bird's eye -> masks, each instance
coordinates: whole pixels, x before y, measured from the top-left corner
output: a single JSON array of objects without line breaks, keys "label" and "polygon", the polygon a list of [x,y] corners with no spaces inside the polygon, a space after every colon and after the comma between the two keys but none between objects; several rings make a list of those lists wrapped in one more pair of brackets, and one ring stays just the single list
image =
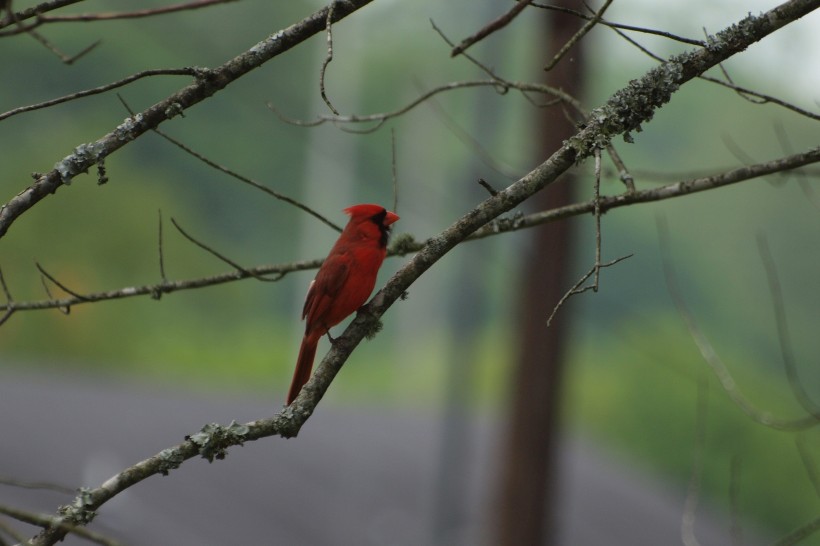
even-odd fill
[{"label": "bird's eye", "polygon": [[382,209],[382,210],[371,217],[370,220],[376,224],[380,226],[384,226],[384,221],[386,217],[386,213],[387,213],[386,209]]}]

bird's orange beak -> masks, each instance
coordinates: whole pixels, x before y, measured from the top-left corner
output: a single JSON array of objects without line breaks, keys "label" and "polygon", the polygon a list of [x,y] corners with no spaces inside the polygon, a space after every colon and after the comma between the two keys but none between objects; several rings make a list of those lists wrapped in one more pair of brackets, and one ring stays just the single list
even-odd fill
[{"label": "bird's orange beak", "polygon": [[400,219],[400,217],[394,213],[389,211],[387,211],[385,217],[384,222],[383,222],[385,226],[388,226],[392,224]]}]

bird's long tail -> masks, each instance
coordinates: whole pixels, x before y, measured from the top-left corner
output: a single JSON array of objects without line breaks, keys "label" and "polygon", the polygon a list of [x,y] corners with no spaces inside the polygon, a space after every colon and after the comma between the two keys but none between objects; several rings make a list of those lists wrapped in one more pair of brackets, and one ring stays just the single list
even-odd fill
[{"label": "bird's long tail", "polygon": [[294,374],[287,398],[287,405],[291,404],[306,383],[310,377],[319,339],[314,335],[306,334],[303,338],[295,369]]}]

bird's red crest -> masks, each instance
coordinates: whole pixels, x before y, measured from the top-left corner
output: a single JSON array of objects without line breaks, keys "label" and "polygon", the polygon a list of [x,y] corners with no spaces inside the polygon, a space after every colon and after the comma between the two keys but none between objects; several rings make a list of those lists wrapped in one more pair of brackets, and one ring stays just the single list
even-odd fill
[{"label": "bird's red crest", "polygon": [[376,204],[357,204],[344,209],[345,213],[352,217],[369,217],[377,214],[385,210],[385,208]]}]

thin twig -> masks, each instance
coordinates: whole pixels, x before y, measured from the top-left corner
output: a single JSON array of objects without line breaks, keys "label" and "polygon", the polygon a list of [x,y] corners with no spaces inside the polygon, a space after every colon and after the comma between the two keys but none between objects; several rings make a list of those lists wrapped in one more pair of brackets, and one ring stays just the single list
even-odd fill
[{"label": "thin twig", "polygon": [[[600,270],[605,267],[609,267],[632,256],[632,254],[626,255],[606,263],[601,263],[601,201],[600,190],[601,168],[601,156],[600,149],[596,149],[594,153],[595,161],[595,178],[593,200],[592,199],[593,208],[592,212],[594,217],[596,230],[595,241],[595,262],[591,269],[563,295],[553,309],[547,320],[547,326],[549,327],[553,319],[559,310],[570,297],[591,290],[597,293],[599,288]],[[590,277],[593,277],[593,283],[590,285],[583,286]]]},{"label": "thin twig", "polygon": [[51,482],[33,482],[20,480],[3,476],[0,476],[0,484],[18,488],[38,490],[47,490],[70,495],[76,494],[77,489]]},{"label": "thin twig", "polygon": [[479,178],[477,182],[480,185],[487,190],[491,197],[497,195],[498,191],[490,185],[487,181],[482,178]]},{"label": "thin twig", "polygon": [[172,216],[171,221],[175,228],[187,239],[194,244],[237,270],[245,275],[256,279],[260,281],[269,282],[275,282],[281,280],[285,273],[281,273],[272,278],[268,278],[256,273],[252,269],[244,268],[236,262],[228,258],[215,250],[206,244],[198,240],[188,233],[178,224]]},{"label": "thin twig", "polygon": [[804,434],[797,434],[794,438],[796,448],[800,456],[808,477],[814,489],[819,500],[820,498],[820,475],[814,460],[813,459],[813,454],[806,445],[806,438]]},{"label": "thin twig", "polygon": [[820,517],[818,517],[793,531],[773,544],[773,546],[793,546],[801,543],[810,536],[820,530]]},{"label": "thin twig", "polygon": [[341,232],[342,228],[327,218],[308,206],[269,187],[259,182],[238,173],[229,168],[219,164],[192,149],[178,140],[158,129],[154,129],[154,132],[190,155],[198,159],[209,166],[246,184],[260,190],[277,199],[294,206],[316,218],[336,231]]},{"label": "thin twig", "polygon": [[[57,301],[52,295],[45,276],[40,275],[41,284],[45,292],[48,299],[45,301],[51,302],[55,302]],[[69,315],[71,310],[70,304],[66,304],[64,305],[49,305],[48,309],[49,308],[56,308],[57,310],[65,315]],[[78,301],[85,301],[80,298],[74,297],[72,298]]]},{"label": "thin twig", "polygon": [[820,425],[820,412],[793,419],[784,419],[773,416],[768,412],[758,409],[743,393],[739,388],[735,380],[711,344],[709,340],[701,331],[694,317],[686,306],[678,286],[676,275],[670,256],[668,227],[665,216],[657,216],[656,221],[662,265],[668,292],[678,312],[686,326],[702,357],[716,376],[722,388],[733,402],[751,419],[757,423],[776,430],[792,431],[808,429]]},{"label": "thin twig", "polygon": [[[703,41],[680,36],[664,31],[648,28],[616,23],[602,19],[598,23],[614,29],[619,29],[660,36],[666,38],[686,44],[702,47],[706,45]],[[532,6],[540,8],[570,14],[588,21],[592,20],[594,17],[566,7],[543,4],[533,2]]]},{"label": "thin twig", "polygon": [[[154,132],[184,152],[198,159],[210,167],[215,169],[250,186],[262,191],[279,200],[294,206],[304,211],[333,229],[340,232],[342,228],[303,203],[276,191],[255,180],[242,175],[208,158],[159,129],[154,129]],[[133,116],[134,112],[122,96],[117,92],[117,97],[128,112]]]},{"label": "thin twig", "polygon": [[[295,23],[265,38],[219,66],[203,71],[203,77],[190,84],[180,88],[137,114],[114,127],[96,140],[76,146],[72,152],[56,163],[53,169],[37,177],[34,182],[0,206],[0,238],[5,236],[12,224],[48,196],[54,195],[59,188],[70,183],[75,177],[87,172],[103,157],[109,156],[163,123],[180,115],[193,106],[208,99],[272,59],[297,46],[312,36],[322,31],[327,15],[327,8],[323,8]],[[373,0],[347,0],[336,4],[333,19],[337,22],[369,4]]]},{"label": "thin twig", "polygon": [[163,226],[162,213],[161,209],[158,209],[158,260],[160,276],[160,280],[165,285],[168,281],[165,270],[164,260],[163,239]]},{"label": "thin twig", "polygon": [[520,178],[520,173],[516,170],[494,158],[491,152],[450,116],[435,98],[431,96],[427,101],[427,105],[444,125],[449,129],[451,133],[469,149],[473,152],[484,165],[501,175],[510,180],[516,180]]},{"label": "thin twig", "polygon": [[123,546],[123,543],[81,526],[61,521],[57,518],[51,515],[35,513],[7,506],[0,505],[0,513],[22,522],[45,528],[47,527],[54,526],[73,534],[86,540],[105,546]]},{"label": "thin twig", "polygon": [[19,114],[49,107],[74,100],[98,94],[121,87],[143,78],[147,77],[163,75],[171,75],[198,76],[202,74],[202,70],[195,68],[181,68],[179,69],[158,69],[142,71],[117,81],[94,88],[81,91],[39,103],[16,108],[0,114],[0,121]]},{"label": "thin twig", "polygon": [[288,117],[278,110],[272,103],[268,102],[267,107],[282,121],[291,125],[303,127],[315,127],[330,122],[336,124],[348,124],[371,123],[376,124],[374,128],[362,132],[373,132],[382,126],[386,121],[404,114],[436,95],[457,89],[464,89],[478,87],[492,87],[504,94],[511,88],[526,92],[532,92],[545,94],[553,96],[558,100],[573,105],[578,104],[577,100],[561,90],[540,84],[524,82],[512,82],[496,79],[489,80],[477,80],[450,82],[433,88],[423,93],[407,104],[393,111],[363,115],[332,116],[324,115],[319,115],[315,119],[306,121]]},{"label": "thin twig", "polygon": [[[472,63],[478,67],[492,78],[497,79],[503,86],[503,81],[499,78],[496,75],[492,69],[479,61],[468,53],[462,51],[461,55],[468,59]],[[444,33],[436,24],[434,20],[430,17],[429,21],[433,29],[451,49],[456,47],[455,43],[447,37]]]},{"label": "thin twig", "polygon": [[814,113],[771,95],[766,94],[738,85],[732,83],[728,83],[713,77],[701,74],[700,79],[717,84],[732,90],[741,95],[747,95],[761,99],[758,101],[753,101],[757,104],[762,104],[771,103],[785,108],[813,120],[820,120],[820,113]]},{"label": "thin twig", "polygon": [[325,84],[325,75],[328,66],[333,59],[332,21],[334,12],[335,0],[332,0],[328,8],[326,22],[326,29],[327,51],[326,56],[322,64],[320,72],[320,93],[323,100],[334,115],[339,115],[338,111],[329,100],[326,93]]},{"label": "thin twig", "polygon": [[618,175],[619,179],[625,186],[628,193],[634,193],[636,190],[634,183],[634,178],[626,166],[616,149],[611,142],[607,145],[607,151],[610,158],[618,170]]},{"label": "thin twig", "polygon": [[[14,14],[15,18],[4,23],[0,18],[0,30],[14,21],[18,21],[16,28],[0,32],[0,37],[4,37],[26,33],[44,24],[106,21],[120,19],[129,19],[161,15],[184,10],[192,10],[218,4],[232,2],[237,0],[201,0],[179,4],[126,12],[109,12],[56,15],[47,15],[48,11],[84,0],[70,0],[59,2],[48,2]],[[36,19],[32,22],[23,23],[23,21],[32,17]]]},{"label": "thin twig", "polygon": [[[722,86],[732,90],[747,100],[756,104],[761,104],[772,103],[792,111],[813,120],[820,120],[820,113],[815,113],[773,96],[740,86],[734,83],[722,63],[718,63],[718,67],[722,70],[724,75],[728,81],[724,81],[720,79],[705,74],[701,74],[697,77],[702,80]],[[664,59],[652,52],[630,37],[616,28],[612,29],[622,38],[651,58],[659,62],[664,62]],[[705,47],[705,43],[701,42],[700,45]],[[601,24],[608,25],[603,20]]]},{"label": "thin twig", "polygon": [[2,28],[2,23],[5,22],[16,24],[17,32],[11,32],[1,33],[0,37],[4,36],[8,36],[20,33],[26,33],[58,57],[65,64],[70,65],[99,45],[99,40],[86,47],[78,53],[72,56],[68,56],[43,36],[34,30],[36,25],[27,25],[21,22],[20,18],[8,5],[8,17],[0,21],[0,28]]},{"label": "thin twig", "polygon": [[11,317],[15,310],[14,302],[11,294],[10,290],[7,285],[1,269],[0,270],[0,284],[4,293],[6,301],[6,305],[5,310],[3,314],[0,318],[0,327]]},{"label": "thin twig", "polygon": [[[535,104],[526,90],[519,88],[516,83],[503,79],[489,67],[467,53],[462,55],[498,83],[497,91],[502,94],[513,88],[519,89],[525,98],[537,107],[551,106],[561,102],[570,106],[586,119],[589,114],[581,105],[580,101],[566,94],[558,95],[550,92],[555,98],[545,104]],[[628,192],[635,192],[634,180],[617,151],[610,142],[606,147],[611,159],[619,171],[619,178],[625,185]],[[454,47],[453,43],[443,31],[430,19],[431,26],[450,47]],[[551,92],[560,90],[550,88]],[[576,120],[570,120],[574,125]]]},{"label": "thin twig", "polygon": [[64,284],[59,281],[53,276],[44,269],[39,262],[35,262],[35,266],[41,274],[55,285],[65,292],[76,298],[80,299],[84,299],[86,297],[69,288]]},{"label": "thin twig", "polygon": [[815,415],[820,414],[820,407],[811,398],[806,391],[800,376],[793,352],[789,328],[786,315],[784,301],[776,266],[771,254],[766,237],[759,232],[756,238],[760,257],[767,277],[779,342],[783,364],[793,395],[806,412]]},{"label": "thin twig", "polygon": [[450,56],[454,57],[460,54],[474,44],[506,26],[523,10],[532,3],[532,0],[518,0],[511,9],[479,30],[474,34],[466,38],[452,49]]},{"label": "thin twig", "polygon": [[629,36],[618,28],[612,27],[613,31],[620,37],[636,48],[643,53],[653,59],[659,62],[664,62],[663,58],[657,55],[641,44],[636,40]]},{"label": "thin twig", "polygon": [[559,50],[547,64],[544,68],[545,71],[550,71],[566,54],[569,50],[595,26],[601,21],[603,15],[610,5],[613,0],[606,0],[601,8],[596,12],[592,18],[587,21],[582,28],[577,31]]},{"label": "thin twig", "polygon": [[238,0],[197,0],[187,2],[154,8],[150,8],[126,12],[111,12],[91,13],[60,15],[42,15],[38,17],[38,20],[44,23],[63,22],[89,22],[107,20],[130,19],[161,15],[182,11],[189,11],[212,6],[217,4],[221,4],[233,2]]},{"label": "thin twig", "polygon": [[593,289],[593,285],[582,286],[589,278],[593,276],[598,269],[612,266],[633,256],[633,254],[628,254],[597,266],[594,266],[573,285],[562,297],[556,305],[547,320],[548,328],[558,311],[570,297]]},{"label": "thin twig", "polygon": [[0,545],[7,546],[7,543],[3,540],[1,535],[4,533],[10,537],[14,542],[18,544],[22,544],[26,540],[25,536],[21,533],[15,530],[12,526],[5,523],[4,521],[0,520],[0,530],[2,533],[0,533]]}]

